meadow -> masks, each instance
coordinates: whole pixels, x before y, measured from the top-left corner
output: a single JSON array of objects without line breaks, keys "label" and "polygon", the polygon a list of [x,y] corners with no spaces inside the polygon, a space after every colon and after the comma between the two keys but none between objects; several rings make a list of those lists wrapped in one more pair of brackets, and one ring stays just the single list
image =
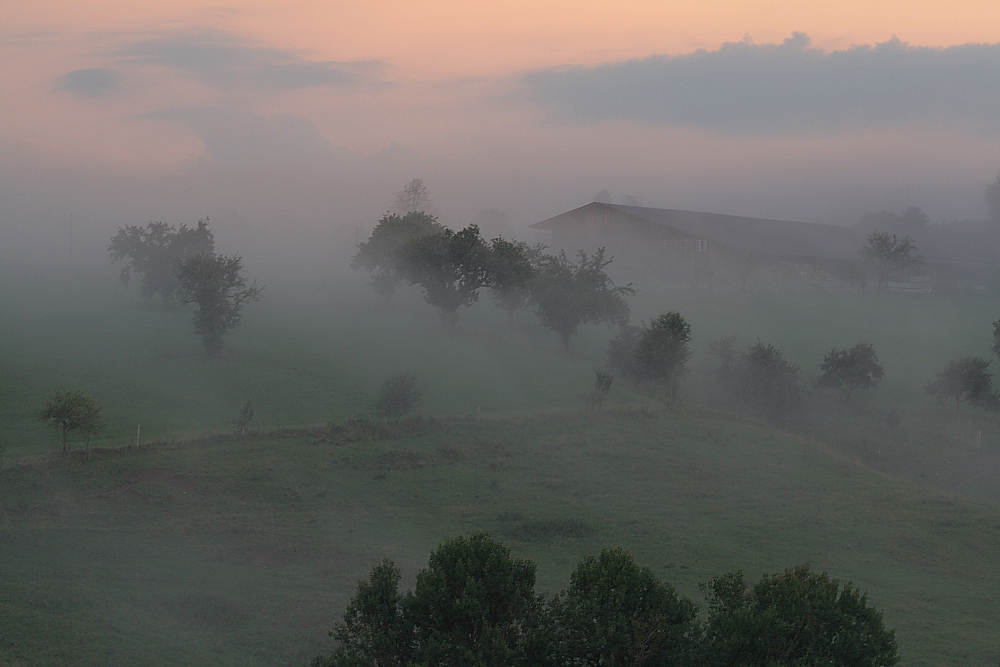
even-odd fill
[{"label": "meadow", "polygon": [[[967,409],[961,418],[923,393],[923,384],[952,357],[988,354],[995,305],[981,299],[909,299],[883,295],[773,296],[660,289],[640,291],[632,304],[637,320],[677,309],[692,323],[694,355],[685,404],[674,411],[618,380],[602,413],[584,414],[579,396],[589,388],[613,332],[603,327],[582,328],[568,352],[526,312],[509,324],[486,296],[448,333],[414,291],[405,291],[385,305],[365,289],[362,276],[335,271],[305,279],[268,278],[263,301],[249,310],[219,359],[205,357],[184,311],[163,309],[120,287],[106,266],[75,275],[6,276],[0,289],[0,421],[6,450],[0,472],[0,662],[18,665],[302,665],[329,646],[326,632],[374,560],[390,555],[403,569],[407,586],[438,542],[457,533],[488,529],[539,566],[539,590],[557,592],[582,556],[619,544],[698,602],[697,583],[740,568],[751,578],[803,562],[859,585],[897,630],[904,665],[996,664],[1000,575],[993,563],[1000,536],[997,489],[998,436],[992,416]],[[888,372],[883,385],[844,407],[837,397],[811,391],[814,410],[791,430],[781,431],[712,408],[709,341],[734,333],[747,345],[759,338],[780,347],[810,383],[825,350],[873,341]],[[92,458],[55,456],[59,435],[35,420],[38,407],[55,387],[86,388],[104,408],[106,435],[94,440]],[[402,368],[417,372],[426,393],[419,417],[394,426],[369,423],[374,392],[383,377]],[[235,437],[231,425],[247,397],[257,406],[251,435]],[[902,426],[891,434],[883,424],[889,409],[902,413]]]}]

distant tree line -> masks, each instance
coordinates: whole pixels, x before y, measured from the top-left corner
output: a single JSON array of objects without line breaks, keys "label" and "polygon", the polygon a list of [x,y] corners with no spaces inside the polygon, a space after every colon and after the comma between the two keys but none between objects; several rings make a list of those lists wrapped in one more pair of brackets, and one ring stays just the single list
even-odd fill
[{"label": "distant tree line", "polygon": [[447,540],[431,553],[427,567],[418,573],[413,591],[399,591],[400,571],[389,558],[374,566],[329,634],[337,643],[331,654],[316,656],[311,667],[415,667],[422,664],[449,667],[619,667],[794,667],[825,664],[831,667],[889,667],[899,662],[895,632],[885,627],[881,614],[856,587],[799,565],[749,584],[741,572],[721,575],[702,585],[707,611],[700,617],[698,606],[619,548],[608,548],[581,561],[571,575],[569,586],[555,596],[537,595],[534,589],[536,565],[530,560],[514,558],[505,545],[485,532]]}]

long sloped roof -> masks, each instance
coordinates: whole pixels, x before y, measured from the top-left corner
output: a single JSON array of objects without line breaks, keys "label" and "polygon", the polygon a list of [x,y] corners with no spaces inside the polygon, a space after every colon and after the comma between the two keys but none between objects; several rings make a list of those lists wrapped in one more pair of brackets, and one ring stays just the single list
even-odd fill
[{"label": "long sloped roof", "polygon": [[824,224],[775,220],[702,212],[607,204],[595,202],[537,223],[531,228],[550,231],[565,229],[579,223],[582,216],[601,208],[624,214],[638,222],[672,229],[731,247],[753,252],[808,257],[826,257],[842,259],[857,259],[859,246],[856,236],[850,228]]}]

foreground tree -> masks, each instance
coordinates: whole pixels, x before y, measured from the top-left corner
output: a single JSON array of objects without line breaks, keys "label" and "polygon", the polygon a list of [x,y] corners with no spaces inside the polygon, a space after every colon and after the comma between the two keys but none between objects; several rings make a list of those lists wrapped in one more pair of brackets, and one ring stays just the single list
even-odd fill
[{"label": "foreground tree", "polygon": [[223,347],[223,335],[238,324],[242,316],[242,310],[246,303],[259,300],[262,288],[254,282],[249,283],[243,273],[242,257],[235,255],[230,257],[211,253],[204,253],[190,257],[183,261],[179,270],[181,304],[195,304],[194,327],[209,355],[218,355]]},{"label": "foreground tree", "polygon": [[807,566],[799,566],[775,575],[766,576],[752,588],[747,585],[741,572],[719,576],[703,586],[709,606],[702,664],[712,667],[797,667],[807,665],[827,665],[839,667],[890,667],[899,663],[898,650],[894,631],[886,629],[880,612],[868,605],[867,596],[848,583],[843,585],[826,574],[812,574]]},{"label": "foreground tree", "polygon": [[872,264],[876,272],[878,283],[882,288],[887,284],[890,278],[909,266],[922,263],[924,258],[916,252],[916,246],[914,240],[908,236],[900,238],[894,233],[873,231],[869,236],[866,244],[859,253]]},{"label": "foreground tree", "polygon": [[165,304],[173,300],[179,288],[179,272],[181,263],[191,256],[214,251],[214,239],[207,218],[198,222],[196,227],[188,227],[184,224],[174,227],[161,222],[150,223],[145,227],[131,226],[121,227],[107,247],[113,263],[122,262],[121,279],[127,285],[133,272],[142,273],[141,294],[146,299],[159,294]]},{"label": "foreground tree", "polygon": [[399,249],[408,242],[421,237],[444,232],[445,228],[439,224],[434,216],[422,211],[411,211],[401,216],[396,214],[387,214],[380,219],[373,231],[369,240],[358,245],[358,251],[352,259],[352,268],[366,270],[372,278],[371,286],[388,301],[403,281],[398,254]]},{"label": "foreground tree", "polygon": [[570,586],[550,603],[552,637],[548,639],[551,646],[550,664],[587,666],[612,665],[643,667],[667,667],[692,664],[699,634],[696,607],[690,600],[680,597],[671,586],[659,580],[649,567],[639,567],[629,553],[619,548],[603,549],[599,555],[585,558],[571,575]]},{"label": "foreground tree", "polygon": [[606,323],[624,325],[628,323],[630,312],[625,297],[636,293],[631,284],[617,287],[604,269],[612,262],[606,258],[603,247],[590,256],[581,250],[577,264],[571,263],[563,252],[558,255],[545,255],[539,261],[538,272],[531,289],[531,298],[537,309],[537,313],[543,325],[559,334],[568,350],[570,339],[580,325],[586,323]]},{"label": "foreground tree", "polygon": [[530,247],[525,242],[511,241],[496,237],[490,243],[490,259],[492,279],[490,287],[495,303],[508,314],[508,319],[513,320],[514,311],[526,306],[530,298],[531,282],[536,274],[535,263],[540,256],[543,246]]},{"label": "foreground tree", "polygon": [[475,224],[457,232],[445,228],[440,232],[411,240],[401,247],[397,254],[400,275],[410,284],[419,284],[423,289],[426,302],[439,309],[443,326],[453,329],[457,324],[457,312],[459,307],[469,307],[478,300],[479,290],[492,284],[491,257],[490,248],[481,237]]},{"label": "foreground tree", "polygon": [[925,391],[937,397],[942,401],[955,400],[956,415],[960,414],[960,404],[966,402],[975,406],[993,408],[997,407],[998,399],[992,388],[992,376],[988,369],[991,362],[979,357],[965,357],[949,362],[948,366],[926,385]]},{"label": "foreground tree", "polygon": [[835,347],[825,355],[820,367],[822,374],[816,382],[816,387],[827,387],[844,391],[845,403],[849,402],[851,395],[855,390],[876,387],[884,375],[884,368],[880,363],[871,343],[858,343],[849,349],[839,350]]},{"label": "foreground tree", "polygon": [[95,400],[84,391],[58,390],[51,395],[42,409],[38,413],[39,420],[61,430],[62,438],[62,451],[65,455],[68,451],[67,438],[70,433],[75,431],[86,437],[88,453],[90,438],[100,432],[102,428],[100,417],[101,408],[97,406]]},{"label": "foreground tree", "polygon": [[674,407],[679,382],[686,372],[686,364],[691,355],[689,344],[691,337],[691,327],[678,312],[671,311],[654,320],[642,330],[635,348],[636,367],[641,378],[652,381],[662,388],[668,407]]}]

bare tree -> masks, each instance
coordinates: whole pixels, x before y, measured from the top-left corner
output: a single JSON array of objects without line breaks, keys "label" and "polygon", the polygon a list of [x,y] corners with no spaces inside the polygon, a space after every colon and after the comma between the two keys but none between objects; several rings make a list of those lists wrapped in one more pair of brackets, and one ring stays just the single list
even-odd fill
[{"label": "bare tree", "polygon": [[417,212],[429,212],[432,207],[431,202],[427,188],[421,179],[417,178],[409,181],[404,187],[402,191],[396,193],[394,197],[394,211],[400,215]]},{"label": "bare tree", "polygon": [[912,265],[924,262],[924,257],[916,253],[916,246],[914,240],[908,236],[900,238],[895,234],[874,231],[870,234],[866,244],[859,253],[875,267],[879,285],[884,286],[892,276]]}]

